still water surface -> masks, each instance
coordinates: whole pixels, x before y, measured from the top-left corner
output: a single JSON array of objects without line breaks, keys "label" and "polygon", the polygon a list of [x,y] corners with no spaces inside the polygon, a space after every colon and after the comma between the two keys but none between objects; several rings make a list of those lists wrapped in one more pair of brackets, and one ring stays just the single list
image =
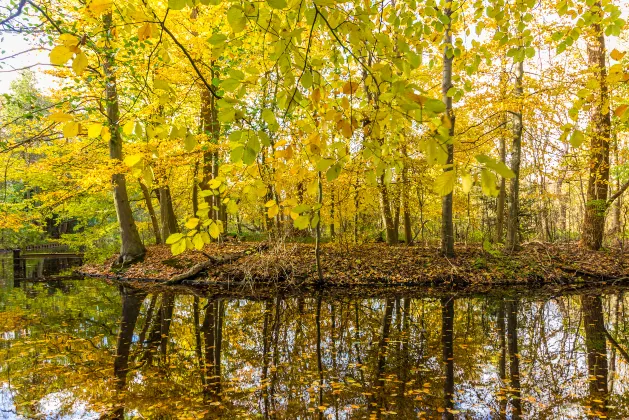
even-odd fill
[{"label": "still water surface", "polygon": [[180,291],[173,293],[162,290],[143,292],[93,279],[36,282],[39,261],[30,261],[23,280],[14,280],[10,262],[8,270],[0,259],[0,380],[0,419],[31,418],[71,419],[126,418],[166,419],[229,418],[310,419],[388,418],[628,418],[629,332],[623,292],[618,289],[591,289],[585,294],[570,292],[558,294],[520,292],[509,297],[415,292],[362,295],[314,291],[307,294],[266,295]]}]

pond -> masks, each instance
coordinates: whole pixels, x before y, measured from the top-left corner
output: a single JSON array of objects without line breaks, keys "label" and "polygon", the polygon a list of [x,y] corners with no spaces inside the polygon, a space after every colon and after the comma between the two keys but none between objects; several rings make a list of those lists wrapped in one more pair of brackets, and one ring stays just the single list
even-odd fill
[{"label": "pond", "polygon": [[617,418],[629,416],[628,385],[629,314],[625,312],[626,297],[622,288],[588,288],[586,293],[570,289],[554,293],[526,291],[480,294],[453,292],[430,293],[420,290],[368,292],[315,291],[274,294],[267,293],[152,289],[144,291],[92,279],[38,281],[36,265],[27,263],[25,278],[14,282],[12,269],[1,271],[0,286],[0,419],[53,418],[57,419],[126,418],[194,419],[201,418],[335,419],[364,418]]}]

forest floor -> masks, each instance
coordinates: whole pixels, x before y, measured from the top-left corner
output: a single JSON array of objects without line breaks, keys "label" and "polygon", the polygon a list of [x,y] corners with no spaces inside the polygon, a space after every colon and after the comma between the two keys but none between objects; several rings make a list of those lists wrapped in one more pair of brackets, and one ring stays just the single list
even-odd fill
[{"label": "forest floor", "polygon": [[[590,251],[579,247],[577,243],[563,244],[534,243],[525,244],[519,252],[507,253],[496,250],[485,251],[481,246],[457,245],[455,258],[441,257],[436,249],[418,246],[389,246],[377,243],[348,247],[331,244],[322,244],[321,259],[325,284],[335,286],[384,285],[427,285],[436,286],[452,284],[459,285],[545,283],[567,284],[592,280],[618,282],[629,281],[629,264],[628,253],[617,250]],[[208,245],[201,251],[188,251],[173,257],[167,245],[150,246],[143,261],[120,270],[110,268],[115,255],[103,264],[84,265],[79,271],[83,275],[129,281],[165,283],[169,284],[222,285],[277,284],[281,285],[314,284],[317,280],[314,246],[310,244],[286,243],[267,246],[263,243],[245,242],[228,242]]]}]

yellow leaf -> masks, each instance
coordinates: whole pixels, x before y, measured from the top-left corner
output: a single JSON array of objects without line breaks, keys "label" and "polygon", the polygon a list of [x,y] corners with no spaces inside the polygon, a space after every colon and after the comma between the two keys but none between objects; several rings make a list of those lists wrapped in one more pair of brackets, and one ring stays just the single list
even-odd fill
[{"label": "yellow leaf", "polygon": [[177,255],[183,253],[186,249],[186,241],[184,240],[179,240],[179,241],[172,244],[171,247],[171,251],[173,255]]},{"label": "yellow leaf", "polygon": [[275,217],[279,212],[279,206],[275,205],[274,205],[268,208],[268,217],[271,218]]},{"label": "yellow leaf", "polygon": [[123,127],[123,133],[126,135],[130,135],[133,133],[135,125],[135,121],[132,119],[131,118]]},{"label": "yellow leaf", "polygon": [[455,173],[452,169],[451,171],[446,171],[439,175],[435,180],[433,186],[435,192],[441,196],[445,196],[451,193],[454,187]]},{"label": "yellow leaf", "polygon": [[151,37],[152,33],[152,28],[151,24],[147,22],[142,26],[138,29],[138,40],[143,41]]},{"label": "yellow leaf", "polygon": [[197,218],[192,218],[188,220],[185,225],[187,229],[195,229],[199,222],[199,219]]},{"label": "yellow leaf", "polygon": [[209,229],[209,233],[212,238],[217,239],[220,235],[220,228],[217,223],[214,222],[210,225]]},{"label": "yellow leaf", "polygon": [[467,194],[470,192],[473,185],[473,180],[471,174],[467,173],[462,176],[462,188],[464,193]]},{"label": "yellow leaf", "polygon": [[51,64],[56,65],[66,65],[67,61],[71,59],[74,53],[67,47],[63,45],[58,45],[52,49],[49,55],[50,60]]},{"label": "yellow leaf", "polygon": [[610,54],[611,58],[616,61],[621,61],[624,56],[625,56],[626,52],[620,52],[619,50],[615,49],[614,48]]},{"label": "yellow leaf", "polygon": [[78,136],[79,130],[79,123],[72,121],[70,121],[65,124],[63,128],[63,134],[65,138],[72,138]]},{"label": "yellow leaf", "polygon": [[88,128],[88,138],[93,138],[98,137],[101,133],[102,128],[103,128],[101,124],[95,123],[97,124],[91,124]]},{"label": "yellow leaf", "polygon": [[58,38],[59,43],[69,48],[75,47],[79,45],[80,41],[77,37],[71,34],[65,33]]},{"label": "yellow leaf", "polygon": [[133,155],[130,155],[124,158],[124,162],[127,166],[131,167],[135,166],[141,162],[143,158],[143,154],[137,154]]},{"label": "yellow leaf", "polygon": [[111,139],[111,135],[110,131],[108,127],[103,127],[101,132],[101,136],[103,140],[107,142],[108,141]]},{"label": "yellow leaf", "polygon": [[276,203],[274,199],[273,199],[271,200],[270,200],[265,203],[265,207],[269,208],[270,207],[274,206]]},{"label": "yellow leaf", "polygon": [[74,59],[72,65],[72,67],[75,73],[79,76],[83,73],[88,66],[88,61],[87,57],[84,52],[79,52]]},{"label": "yellow leaf", "polygon": [[199,250],[203,249],[204,243],[203,238],[201,234],[198,233],[193,237],[192,241],[195,248],[195,249]]},{"label": "yellow leaf", "polygon": [[51,121],[58,122],[66,122],[71,121],[73,120],[73,116],[69,114],[61,112],[57,112],[53,114],[52,114],[47,118],[51,120]]},{"label": "yellow leaf", "polygon": [[110,10],[113,4],[113,0],[92,0],[87,6],[89,11],[95,16],[99,16]]}]

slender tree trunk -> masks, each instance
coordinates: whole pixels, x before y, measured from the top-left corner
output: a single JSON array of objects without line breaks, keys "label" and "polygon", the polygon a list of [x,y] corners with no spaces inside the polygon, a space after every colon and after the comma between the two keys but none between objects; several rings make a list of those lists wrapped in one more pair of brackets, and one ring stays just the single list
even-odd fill
[{"label": "slender tree trunk", "polygon": [[151,195],[148,189],[144,183],[140,179],[139,181],[144,199],[149,213],[152,224],[156,244],[161,244],[162,242],[159,225],[153,205]]},{"label": "slender tree trunk", "polygon": [[[499,192],[497,200],[497,211],[496,236],[495,241],[498,243],[502,242],[504,237],[504,219],[505,213],[506,191],[506,181],[504,177],[501,177],[500,182]],[[505,163],[506,159],[506,143],[505,139],[501,135],[500,142],[500,161]]]},{"label": "slender tree trunk", "polygon": [[509,362],[510,386],[510,392],[512,399],[511,404],[513,408],[513,412],[511,418],[514,420],[519,420],[522,414],[521,401],[521,388],[519,370],[519,359],[517,323],[518,309],[518,301],[509,301],[506,303],[507,319],[507,331]]},{"label": "slender tree trunk", "polygon": [[[454,160],[454,147],[452,141],[454,134],[455,117],[453,109],[452,97],[447,94],[452,86],[453,58],[454,58],[452,46],[452,27],[451,20],[452,14],[451,3],[447,2],[444,11],[444,15],[448,18],[443,41],[444,45],[442,90],[443,100],[446,106],[446,115],[449,121],[449,137],[447,145],[447,159],[446,164],[449,165],[444,171],[451,171],[455,169],[452,167]],[[448,257],[453,257],[455,253],[454,248],[453,206],[453,196],[452,192],[442,198],[441,250],[441,253]]]},{"label": "slender tree trunk", "polygon": [[518,101],[518,109],[514,115],[513,136],[513,142],[511,154],[511,169],[515,175],[511,180],[510,202],[508,228],[507,233],[507,248],[513,251],[519,247],[519,193],[521,154],[521,147],[523,131],[523,125],[522,112],[524,62],[522,60],[517,63],[516,69],[515,94]]},{"label": "slender tree trunk", "polygon": [[[591,105],[590,116],[590,135],[591,133],[589,164],[590,171],[588,181],[587,198],[582,229],[582,245],[589,249],[596,250],[601,248],[603,241],[606,205],[608,193],[609,171],[609,163],[611,131],[610,100],[607,82],[607,71],[605,58],[606,50],[604,33],[600,24],[597,20],[592,26],[593,33],[588,39],[588,62],[594,71],[599,87],[595,100]],[[597,1],[592,8],[593,14],[598,18],[602,17],[601,1]]]},{"label": "slender tree trunk", "polygon": [[330,208],[330,216],[331,220],[330,225],[330,236],[333,240],[334,239],[336,234],[335,229],[335,200],[334,187],[332,186],[331,185],[330,194],[331,203]]},{"label": "slender tree trunk", "polygon": [[[501,381],[501,394],[503,394],[506,381],[506,354],[507,350],[506,345],[505,318],[505,302],[501,298],[499,305],[497,316],[498,334],[500,350],[499,367],[499,374]],[[502,395],[504,397],[500,400],[499,419],[506,419],[507,398]]]},{"label": "slender tree trunk", "polygon": [[380,202],[382,215],[382,219],[385,226],[386,232],[386,243],[389,245],[393,245],[397,244],[398,240],[397,233],[395,226],[393,215],[391,211],[391,205],[387,186],[384,181],[384,175],[381,175],[380,178],[379,193],[380,191]]},{"label": "slender tree trunk", "polygon": [[[114,193],[114,200],[121,237],[121,249],[116,264],[121,265],[135,261],[144,257],[145,249],[138,232],[128,198],[125,175],[121,173],[117,173],[112,176],[112,181]],[[122,164],[123,157],[122,142],[120,135],[120,121],[119,104],[116,81],[115,52],[109,43],[112,36],[112,12],[103,15],[104,30],[107,35],[107,42],[103,65],[103,69],[106,80],[106,111],[110,135],[109,146],[110,158]]]},{"label": "slender tree trunk", "polygon": [[406,245],[411,245],[413,241],[410,207],[409,192],[408,167],[409,163],[406,151],[406,147],[403,148],[403,153],[406,159],[405,160],[401,176],[402,177],[401,204],[403,216],[404,228],[404,237]]},{"label": "slender tree trunk", "polygon": [[318,282],[320,285],[324,283],[322,267],[321,266],[321,257],[320,253],[321,241],[321,213],[320,209],[323,201],[323,188],[321,176],[321,172],[318,172],[318,201],[319,207],[316,213],[318,219],[316,224],[315,233],[315,255],[317,271],[318,278]]},{"label": "slender tree trunk", "polygon": [[442,414],[442,419],[449,420],[454,418],[452,411],[454,407],[454,342],[454,336],[453,332],[454,326],[454,299],[450,297],[441,299],[442,313],[442,328],[441,332],[442,354],[442,363],[444,367],[444,383],[443,387],[444,393],[444,411]]},{"label": "slender tree trunk", "polygon": [[172,202],[172,197],[168,186],[165,186],[158,189],[160,197],[160,215],[162,227],[162,237],[166,239],[172,234],[179,231]]}]

